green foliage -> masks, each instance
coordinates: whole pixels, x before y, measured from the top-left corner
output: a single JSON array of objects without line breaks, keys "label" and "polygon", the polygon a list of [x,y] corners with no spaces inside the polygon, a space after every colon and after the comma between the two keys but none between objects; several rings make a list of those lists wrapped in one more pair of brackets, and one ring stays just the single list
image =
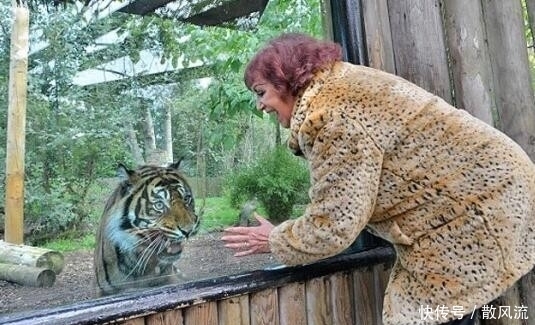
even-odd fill
[{"label": "green foliage", "polygon": [[[92,231],[102,211],[101,207],[109,189],[98,181],[113,176],[118,161],[134,166],[134,157],[127,136],[132,129],[143,152],[143,108],[149,106],[153,115],[156,143],[161,148],[164,128],[165,108],[171,106],[173,149],[175,157],[186,156],[185,169],[189,175],[219,176],[248,163],[273,144],[273,126],[255,107],[252,94],[243,86],[243,68],[253,54],[266,40],[286,31],[301,31],[321,36],[320,0],[270,0],[258,24],[248,31],[243,28],[201,27],[171,19],[163,19],[152,15],[140,16],[115,12],[109,15],[87,14],[81,8],[70,4],[45,9],[34,7],[30,15],[30,55],[28,61],[28,88],[25,143],[25,227],[27,240],[36,243],[60,236],[79,236]],[[203,83],[182,74],[178,81],[172,77],[157,85],[149,78],[136,78],[151,70],[151,66],[126,66],[131,62],[138,64],[143,55],[142,51],[153,53],[157,58],[154,65],[170,62],[176,69],[204,64],[211,73],[210,78]],[[12,21],[11,2],[0,1],[0,29],[0,55],[9,58]],[[111,82],[95,86],[82,86],[76,83],[77,74],[87,69],[93,71],[86,79],[101,75],[103,71],[112,72],[114,78],[130,77],[121,82]],[[1,60],[0,65],[0,107],[8,107],[9,60]],[[208,216],[206,230],[226,224],[233,218],[233,211],[212,220]],[[0,112],[0,125],[7,126],[7,108]],[[6,131],[0,133],[0,143],[6,143]],[[0,161],[6,158],[5,148],[0,148]],[[0,177],[5,174],[5,164],[0,164]],[[118,67],[120,58],[125,58],[123,67]],[[0,201],[6,196],[0,188]],[[246,22],[242,27],[254,25]],[[118,36],[108,38],[108,33]]]},{"label": "green foliage", "polygon": [[309,176],[307,168],[299,158],[295,157],[284,147],[278,145],[274,150],[263,155],[252,166],[243,168],[233,175],[228,180],[228,190],[232,206],[239,206],[249,199],[256,198],[261,204],[265,210],[268,216],[273,222],[278,223],[283,221],[291,217],[293,208],[296,203],[303,203],[309,184]]},{"label": "green foliage", "polygon": [[[97,224],[103,209],[104,202],[108,194],[108,185],[98,182],[93,182],[87,185],[74,182],[68,183],[55,178],[48,191],[45,191],[42,185],[32,180],[26,182],[24,214],[25,216],[26,242],[33,246],[57,237],[75,238],[87,233],[92,233]],[[90,187],[80,192],[80,187]]]}]

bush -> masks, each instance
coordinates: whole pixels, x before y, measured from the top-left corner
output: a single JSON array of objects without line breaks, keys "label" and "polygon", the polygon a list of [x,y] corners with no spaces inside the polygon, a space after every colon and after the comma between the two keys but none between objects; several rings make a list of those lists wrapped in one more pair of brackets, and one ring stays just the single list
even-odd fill
[{"label": "bush", "polygon": [[256,198],[260,203],[266,212],[268,217],[275,223],[279,223],[287,219],[291,216],[294,205],[305,200],[307,190],[309,186],[309,173],[303,161],[292,155],[285,147],[279,146],[273,150],[263,155],[251,166],[242,169],[230,176],[227,182],[227,186],[232,206],[239,207],[246,201],[250,199]]}]

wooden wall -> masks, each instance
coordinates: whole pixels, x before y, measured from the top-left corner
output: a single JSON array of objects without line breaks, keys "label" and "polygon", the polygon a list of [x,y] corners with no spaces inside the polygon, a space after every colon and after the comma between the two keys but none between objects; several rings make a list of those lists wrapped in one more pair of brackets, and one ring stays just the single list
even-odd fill
[{"label": "wooden wall", "polygon": [[[535,162],[535,102],[527,51],[528,42],[533,45],[533,40],[526,39],[523,11],[525,7],[532,32],[534,31],[535,4],[534,0],[374,0],[361,0],[363,7],[363,17],[370,66],[397,74],[436,94],[457,107],[468,111],[473,115],[503,131],[518,143]],[[482,324],[496,324],[535,325],[535,274],[534,270],[492,304],[496,307],[506,305],[511,306],[528,306],[528,319],[523,321],[518,319],[482,320]]]},{"label": "wooden wall", "polygon": [[300,325],[333,324],[342,325],[365,324],[382,324],[381,319],[382,301],[388,277],[388,270],[383,263],[358,270],[339,272],[305,281],[289,283],[285,285],[215,301],[210,301],[183,308],[131,319],[120,322],[125,325],[277,325]]}]

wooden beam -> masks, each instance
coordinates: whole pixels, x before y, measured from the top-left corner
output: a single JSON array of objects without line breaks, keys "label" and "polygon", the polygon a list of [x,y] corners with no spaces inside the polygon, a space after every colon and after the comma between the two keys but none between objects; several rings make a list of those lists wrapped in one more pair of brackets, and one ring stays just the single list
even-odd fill
[{"label": "wooden beam", "polygon": [[153,0],[149,1],[143,0],[138,0],[136,1],[132,1],[126,6],[118,10],[118,11],[130,14],[143,15],[147,14],[152,13],[157,9],[166,5],[176,0]]},{"label": "wooden beam", "polygon": [[[193,1],[186,6],[174,11],[170,9],[166,12],[161,17],[172,18],[201,26],[216,26],[231,22],[238,18],[247,16],[252,13],[258,12],[261,16],[269,0],[225,0],[218,4],[216,1]],[[141,15],[149,15],[154,14],[155,10],[162,8],[175,0],[157,0],[151,1],[137,0],[130,2],[130,4],[118,10],[125,13]],[[189,13],[186,17],[184,13]],[[217,6],[212,6],[217,3]]]},{"label": "wooden beam", "polygon": [[267,5],[268,0],[236,0],[232,1],[227,1],[219,6],[182,19],[187,22],[202,26],[215,26],[234,21],[235,19],[246,16],[257,11],[261,15]]},{"label": "wooden beam", "polygon": [[[135,77],[136,83],[139,87],[145,87],[153,85],[167,84],[180,83],[180,82],[190,80],[213,76],[214,74],[215,65],[210,65],[206,66],[193,67],[172,71],[168,71]],[[89,90],[93,89],[97,91],[100,88],[107,88],[114,87],[120,89],[130,89],[134,77],[131,77],[123,79],[103,82],[101,83],[83,86],[84,88]]]},{"label": "wooden beam", "polygon": [[19,244],[23,243],[23,227],[24,179],[25,132],[26,120],[28,58],[29,46],[29,8],[18,6],[13,0],[13,12],[14,18],[11,39],[11,53],[9,83],[9,93],[6,158],[5,216],[5,241],[12,243]]}]

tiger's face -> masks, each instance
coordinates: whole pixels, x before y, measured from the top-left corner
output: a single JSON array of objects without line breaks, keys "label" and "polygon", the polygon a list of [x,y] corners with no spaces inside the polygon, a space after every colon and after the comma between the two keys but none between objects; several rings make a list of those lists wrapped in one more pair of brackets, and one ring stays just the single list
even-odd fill
[{"label": "tiger's face", "polygon": [[106,236],[120,252],[117,263],[119,270],[130,278],[134,278],[152,274],[156,276],[170,273],[171,265],[179,258],[183,248],[183,242],[197,231],[199,224],[199,219],[195,212],[195,206],[191,189],[183,176],[179,173],[177,164],[168,167],[144,166],[132,171],[120,164],[118,171],[123,180],[118,189],[118,198],[108,206],[108,220],[104,232]]}]

